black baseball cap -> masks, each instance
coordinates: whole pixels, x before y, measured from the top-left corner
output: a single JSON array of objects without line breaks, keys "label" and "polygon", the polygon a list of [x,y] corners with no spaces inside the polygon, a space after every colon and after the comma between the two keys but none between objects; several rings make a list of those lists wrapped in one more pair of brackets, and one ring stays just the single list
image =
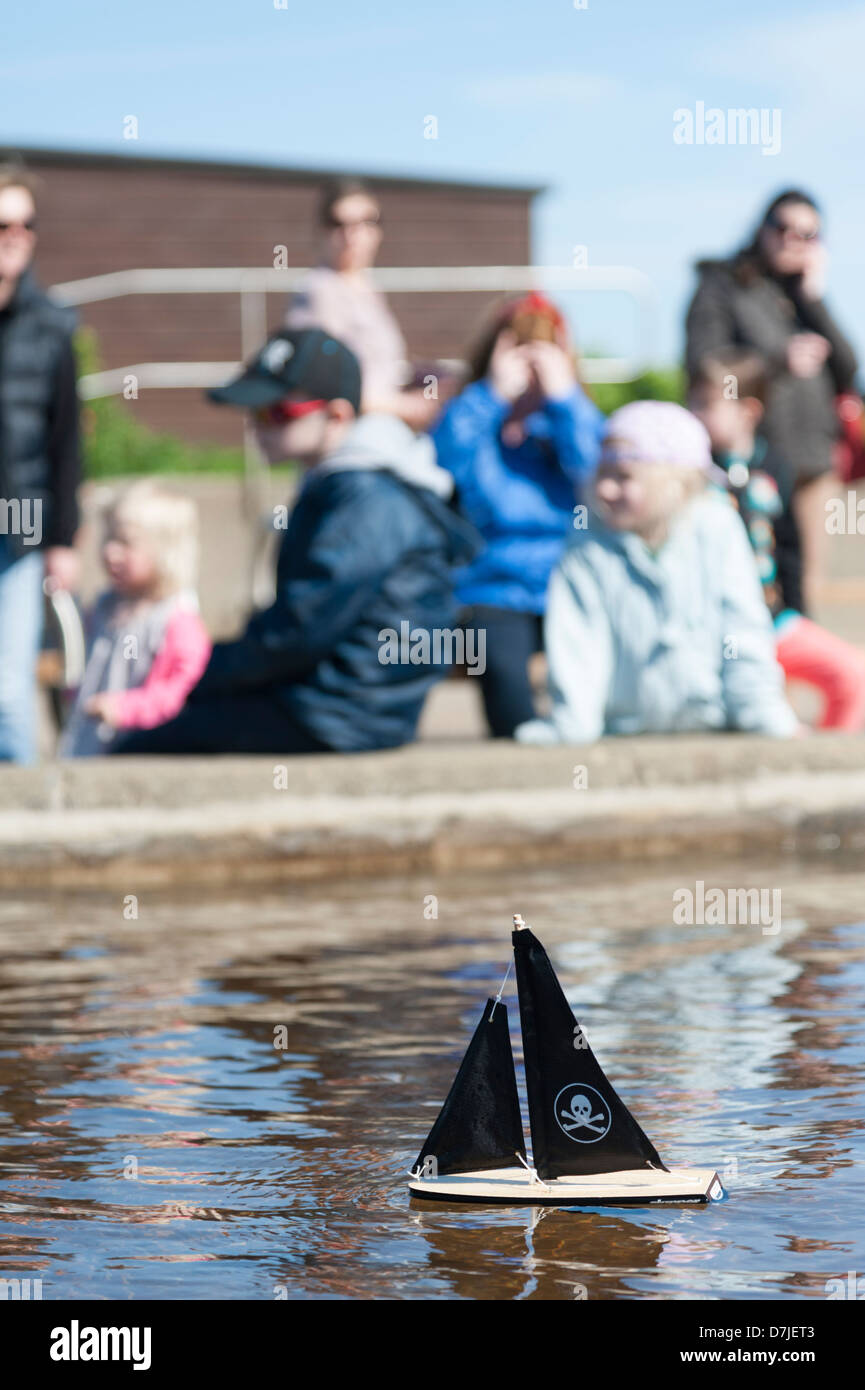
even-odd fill
[{"label": "black baseball cap", "polygon": [[251,409],[276,404],[292,392],[299,392],[311,400],[347,399],[358,412],[361,398],[361,373],[357,358],[342,342],[318,328],[295,331],[285,330],[273,335],[237,378],[224,386],[210,389],[205,393],[211,401]]}]

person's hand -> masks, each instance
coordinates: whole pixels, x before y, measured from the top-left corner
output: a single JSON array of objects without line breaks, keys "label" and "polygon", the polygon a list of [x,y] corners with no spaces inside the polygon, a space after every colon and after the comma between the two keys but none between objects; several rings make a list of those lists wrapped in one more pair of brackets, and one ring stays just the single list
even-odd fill
[{"label": "person's hand", "polygon": [[44,570],[46,586],[49,591],[58,590],[73,590],[77,586],[80,567],[80,560],[77,552],[71,547],[56,546],[46,549],[44,556]]},{"label": "person's hand", "polygon": [[493,390],[501,399],[512,402],[525,393],[531,382],[531,371],[525,346],[518,346],[514,334],[506,329],[499,334],[491,355],[488,372],[489,383]]},{"label": "person's hand", "polygon": [[800,284],[803,297],[809,300],[821,300],[825,294],[827,274],[827,251],[824,243],[818,239],[804,244],[803,249],[805,260],[805,266],[802,273]]},{"label": "person's hand", "polygon": [[85,713],[114,728],[118,727],[117,721],[118,717],[117,702],[114,694],[110,692],[101,692],[93,695],[86,700],[84,706]]},{"label": "person's hand", "polygon": [[795,334],[789,341],[787,351],[787,365],[792,375],[799,378],[812,378],[819,374],[831,350],[831,344],[824,336],[814,333],[807,332]]},{"label": "person's hand", "polygon": [[568,354],[554,342],[536,341],[526,345],[526,356],[530,366],[534,370],[542,395],[549,400],[563,400],[573,392],[576,378],[573,364]]}]

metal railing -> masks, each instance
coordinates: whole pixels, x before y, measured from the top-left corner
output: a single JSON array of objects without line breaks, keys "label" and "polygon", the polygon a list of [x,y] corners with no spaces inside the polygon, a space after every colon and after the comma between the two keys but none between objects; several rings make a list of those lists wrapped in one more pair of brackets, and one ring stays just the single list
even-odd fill
[{"label": "metal railing", "polygon": [[[234,362],[146,362],[85,374],[77,382],[81,399],[90,400],[124,393],[132,379],[137,389],[198,389],[223,383],[267,338],[267,294],[287,295],[299,287],[309,270],[294,268],[199,268],[131,269],[54,285],[51,292],[55,300],[70,306],[82,306],[132,295],[229,294],[240,296],[240,358]],[[632,380],[649,366],[656,301],[649,277],[630,267],[496,266],[375,268],[371,277],[384,293],[508,293],[535,289],[552,293],[569,290],[626,293],[636,302],[639,350],[628,358],[596,357],[581,359],[581,374],[587,382],[623,382]],[[272,520],[266,512],[266,469],[248,422],[244,423],[243,503],[249,522],[259,532],[272,529]],[[266,568],[264,547],[254,545],[249,579],[251,599],[260,606],[268,602],[272,594],[272,576]],[[460,367],[462,363],[450,361],[441,366]]]},{"label": "metal railing", "polygon": [[[266,295],[289,293],[298,287],[307,273],[306,268],[168,268],[127,270],[54,285],[51,294],[62,304],[80,306],[131,295],[231,294],[240,296],[240,359],[236,362],[175,362],[141,363],[84,375],[78,383],[83,400],[122,393],[129,377],[134,377],[138,385],[149,389],[198,388],[219,384],[263,343],[267,335]],[[650,363],[656,302],[652,284],[646,275],[631,267],[497,266],[471,266],[463,267],[412,267],[376,268],[372,273],[374,281],[383,292],[408,293],[504,293],[535,289],[551,292],[570,290],[625,293],[633,299],[638,309],[638,351],[628,357],[594,357],[582,359],[581,372],[588,382],[623,382],[635,379]]]}]

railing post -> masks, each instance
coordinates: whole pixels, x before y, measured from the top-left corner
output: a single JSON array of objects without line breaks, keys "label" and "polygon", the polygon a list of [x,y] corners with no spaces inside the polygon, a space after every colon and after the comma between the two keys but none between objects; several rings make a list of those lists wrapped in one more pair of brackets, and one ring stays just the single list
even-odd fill
[{"label": "railing post", "polygon": [[[251,541],[248,568],[248,588],[250,601],[253,606],[265,605],[271,596],[265,590],[259,558],[262,547],[267,495],[266,468],[256,444],[249,418],[245,417],[243,429],[244,449],[244,507],[250,527]],[[267,336],[267,292],[252,287],[250,280],[242,277],[240,282],[241,358],[245,362],[262,346]]]},{"label": "railing post", "polygon": [[267,326],[266,291],[250,287],[250,278],[242,277],[240,287],[241,309],[241,355],[244,361],[263,345],[267,334]]}]

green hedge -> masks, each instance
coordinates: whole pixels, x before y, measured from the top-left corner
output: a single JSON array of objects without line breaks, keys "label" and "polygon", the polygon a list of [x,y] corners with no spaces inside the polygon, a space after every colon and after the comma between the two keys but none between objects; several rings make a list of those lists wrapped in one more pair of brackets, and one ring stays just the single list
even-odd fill
[{"label": "green hedge", "polygon": [[[82,412],[84,469],[86,478],[98,478],[159,473],[242,473],[244,465],[242,449],[190,444],[172,435],[156,433],[137,421],[119,397],[104,397],[84,403]],[[634,399],[656,399],[683,402],[685,389],[684,373],[678,367],[649,370],[631,383],[592,383],[589,392],[605,415]],[[75,334],[79,374],[89,374],[100,370],[98,343],[94,331],[84,328]]]},{"label": "green hedge", "polygon": [[[82,403],[84,473],[87,478],[98,478],[159,473],[241,473],[244,463],[242,449],[190,444],[172,435],[156,433],[137,421],[120,398],[104,397]],[[91,329],[80,329],[76,334],[75,343],[79,376],[101,370],[96,336]]]},{"label": "green hedge", "polygon": [[684,404],[686,388],[685,374],[681,368],[661,368],[649,370],[633,381],[624,383],[592,383],[589,390],[592,397],[603,412],[608,415],[618,408],[635,400],[651,399],[669,401]]}]

